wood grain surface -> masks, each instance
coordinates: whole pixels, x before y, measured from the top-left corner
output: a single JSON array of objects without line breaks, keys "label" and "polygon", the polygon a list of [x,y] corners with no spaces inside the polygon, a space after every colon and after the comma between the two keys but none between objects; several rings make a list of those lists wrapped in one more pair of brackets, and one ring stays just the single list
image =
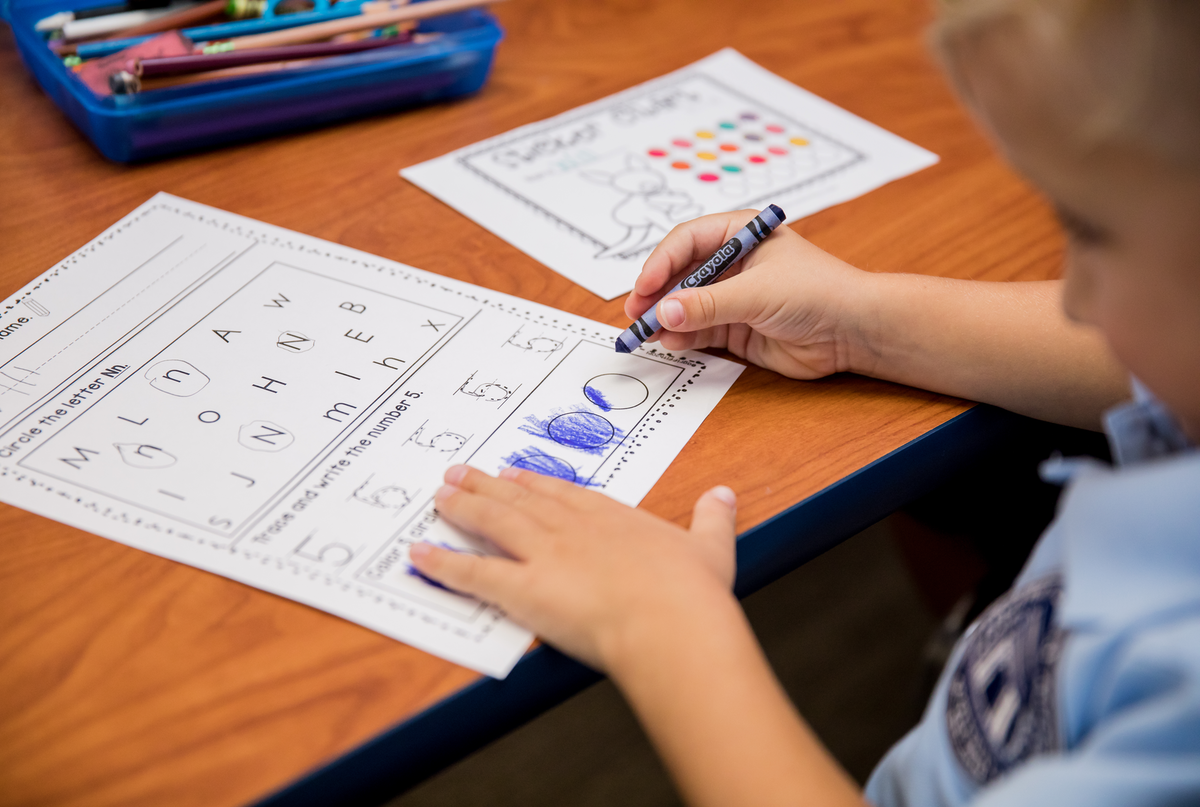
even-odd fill
[{"label": "wood grain surface", "polygon": [[[130,168],[106,162],[75,129],[22,69],[7,28],[0,29],[0,295],[8,296],[160,190],[623,327],[620,301],[604,303],[396,176],[398,169],[614,93],[731,45],[771,71],[941,156],[940,164],[790,226],[860,268],[1008,281],[1056,277],[1061,245],[1047,207],[998,160],[954,99],[923,43],[931,12],[926,0],[814,0],[773,4],[768,10],[724,0],[511,0],[494,8],[506,30],[489,83],[473,98]],[[476,674],[314,609],[0,505],[0,805],[240,805],[268,793],[475,680]],[[741,495],[739,527],[745,530],[965,410],[965,402],[853,376],[801,384],[750,367],[646,499],[646,509],[684,523],[694,498],[711,484],[730,483]]]}]

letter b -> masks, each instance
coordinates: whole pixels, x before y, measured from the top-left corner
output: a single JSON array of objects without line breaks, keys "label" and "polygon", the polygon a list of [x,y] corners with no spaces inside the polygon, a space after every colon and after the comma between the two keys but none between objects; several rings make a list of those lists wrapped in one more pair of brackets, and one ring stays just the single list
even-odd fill
[{"label": "letter b", "polygon": [[339,308],[355,313],[364,313],[366,308],[365,304],[359,304],[348,302],[344,302],[339,305]]}]

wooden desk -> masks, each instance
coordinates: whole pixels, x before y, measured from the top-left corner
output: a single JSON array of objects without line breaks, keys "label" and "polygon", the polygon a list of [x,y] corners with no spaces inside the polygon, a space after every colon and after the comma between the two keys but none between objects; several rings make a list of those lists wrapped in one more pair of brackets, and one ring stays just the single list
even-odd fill
[{"label": "wooden desk", "polygon": [[[20,66],[7,28],[0,34],[0,293],[7,296],[160,190],[624,327],[619,301],[604,303],[397,177],[398,169],[629,87],[730,45],[786,78],[942,156],[940,165],[792,225],[817,244],[864,268],[1000,280],[1040,279],[1056,275],[1061,246],[1049,211],[996,158],[956,103],[924,47],[928,0],[832,0],[778,4],[766,13],[723,0],[659,0],[646,2],[514,0],[495,9],[507,31],[490,81],[476,98],[132,168],[108,163],[69,124]],[[264,797],[321,765],[341,761],[276,799],[280,803],[345,803],[420,777],[588,683],[588,672],[550,651],[533,652],[505,682],[496,682],[311,608],[3,506],[0,520],[0,804],[234,806]],[[977,444],[999,434],[1005,418],[957,400],[852,376],[799,384],[751,367],[644,501],[646,509],[683,523],[698,493],[721,482],[739,490],[744,592],[877,519],[961,464]]]}]

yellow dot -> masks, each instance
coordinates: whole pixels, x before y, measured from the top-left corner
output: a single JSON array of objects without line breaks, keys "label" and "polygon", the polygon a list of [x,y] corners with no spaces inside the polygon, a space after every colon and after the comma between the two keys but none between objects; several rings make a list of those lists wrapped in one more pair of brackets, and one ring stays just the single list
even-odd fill
[{"label": "yellow dot", "polygon": [[809,145],[809,141],[806,139],[798,137],[790,138],[790,142],[794,145],[799,146],[805,146]]},{"label": "yellow dot", "polygon": [[696,131],[696,137],[704,139],[712,139],[715,137],[714,133],[707,131]]},{"label": "yellow dot", "polygon": [[709,152],[698,152],[696,156],[700,159],[707,160],[713,160],[717,159],[717,155]]}]

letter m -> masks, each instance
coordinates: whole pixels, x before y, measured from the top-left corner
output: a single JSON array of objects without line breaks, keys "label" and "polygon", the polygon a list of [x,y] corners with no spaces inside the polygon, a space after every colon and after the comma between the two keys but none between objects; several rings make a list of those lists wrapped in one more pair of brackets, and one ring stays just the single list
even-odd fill
[{"label": "letter m", "polygon": [[66,458],[58,458],[62,461],[70,465],[74,468],[79,469],[82,463],[86,463],[90,461],[88,454],[95,455],[99,455],[98,451],[91,450],[78,447],[73,447],[78,456]]},{"label": "letter m", "polygon": [[[341,423],[342,419],[350,415],[357,407],[347,403],[339,402],[331,409],[326,412],[324,417],[335,421]],[[342,407],[347,407],[346,411],[342,411]]]}]

